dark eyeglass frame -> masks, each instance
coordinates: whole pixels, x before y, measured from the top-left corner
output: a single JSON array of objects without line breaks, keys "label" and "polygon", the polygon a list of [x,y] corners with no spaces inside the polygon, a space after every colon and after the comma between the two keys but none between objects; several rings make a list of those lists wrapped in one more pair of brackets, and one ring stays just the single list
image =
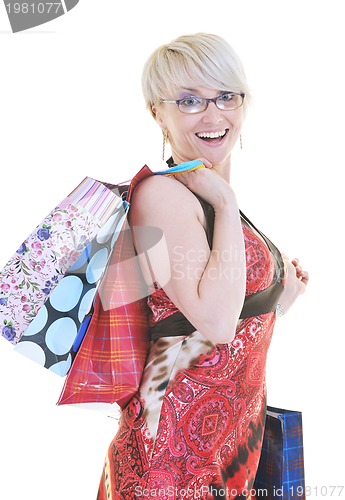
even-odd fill
[{"label": "dark eyeglass frame", "polygon": [[[245,98],[245,93],[237,93],[228,91],[230,92],[223,92],[219,95],[213,98],[201,98],[203,97],[193,95],[193,94],[185,96],[186,97],[176,100],[169,100],[161,99],[160,103],[174,103],[178,105],[180,111],[188,115],[188,111],[182,110],[180,107],[180,103],[184,101],[188,98],[194,97],[201,100],[201,103],[204,103],[205,107],[201,110],[196,112],[190,112],[190,114],[196,114],[205,111],[208,107],[209,103],[213,102],[219,110],[232,111],[237,109],[242,106]],[[225,94],[229,94],[241,96],[242,100],[240,104],[234,108],[228,109],[219,107],[217,101]]]}]

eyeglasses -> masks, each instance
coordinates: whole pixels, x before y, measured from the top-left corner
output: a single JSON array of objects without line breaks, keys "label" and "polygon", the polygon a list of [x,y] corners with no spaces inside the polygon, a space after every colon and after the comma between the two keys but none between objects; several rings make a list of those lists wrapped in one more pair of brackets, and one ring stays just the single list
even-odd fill
[{"label": "eyeglasses", "polygon": [[234,110],[242,106],[244,100],[245,94],[243,93],[226,92],[222,92],[219,96],[212,98],[204,98],[192,95],[187,96],[177,100],[161,100],[162,103],[173,103],[177,104],[181,112],[186,113],[192,114],[202,112],[206,110],[210,102],[212,102],[216,105],[218,109],[223,110]]}]

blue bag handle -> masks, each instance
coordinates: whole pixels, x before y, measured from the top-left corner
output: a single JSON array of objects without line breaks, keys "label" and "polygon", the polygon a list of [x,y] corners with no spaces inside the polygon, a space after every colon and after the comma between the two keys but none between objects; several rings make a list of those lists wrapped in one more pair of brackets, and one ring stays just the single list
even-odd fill
[{"label": "blue bag handle", "polygon": [[204,164],[199,160],[194,160],[190,161],[179,164],[167,169],[155,172],[154,173],[154,174],[159,175],[174,175],[195,170],[199,168],[205,168]]}]

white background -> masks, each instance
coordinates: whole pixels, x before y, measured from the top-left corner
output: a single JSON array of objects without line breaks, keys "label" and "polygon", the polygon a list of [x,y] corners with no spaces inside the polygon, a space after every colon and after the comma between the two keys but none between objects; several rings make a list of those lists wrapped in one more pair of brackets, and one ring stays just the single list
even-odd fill
[{"label": "white background", "polygon": [[[243,148],[233,152],[232,179],[242,210],[290,257],[298,256],[311,277],[308,291],[277,324],[269,355],[267,372],[269,404],[303,411],[306,479],[308,498],[339,498],[339,488],[331,494],[330,486],[345,485],[343,453],[344,444],[343,404],[344,364],[343,277],[344,247],[343,226],[344,115],[344,10],[342,1],[221,0],[209,4],[193,0],[118,2],[114,0],[82,0],[71,12],[52,22],[22,33],[12,34],[4,7],[0,4],[0,43],[1,65],[0,94],[0,154],[1,176],[0,221],[1,233],[0,268],[44,216],[87,175],[103,181],[114,182],[129,179],[145,162],[154,170],[162,168],[160,131],[145,108],[141,93],[140,81],[142,66],[153,49],[179,35],[201,31],[214,32],[226,38],[242,58],[254,97],[243,131]],[[61,379],[11,351],[10,345],[4,339],[0,344],[0,475],[0,500],[95,500],[104,455],[116,429],[116,421],[98,412],[55,406],[62,383]]]}]

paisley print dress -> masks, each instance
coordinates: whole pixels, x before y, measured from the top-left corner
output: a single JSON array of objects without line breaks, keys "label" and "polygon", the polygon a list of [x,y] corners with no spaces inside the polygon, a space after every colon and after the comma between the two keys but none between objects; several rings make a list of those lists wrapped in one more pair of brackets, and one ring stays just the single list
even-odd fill
[{"label": "paisley print dress", "polygon": [[[179,324],[174,335],[162,336],[151,341],[150,349],[140,389],[122,412],[118,430],[108,450],[98,493],[98,500],[123,500],[161,498],[166,500],[189,499],[201,499],[205,500],[222,499],[230,500],[255,498],[253,486],[260,456],[266,410],[265,364],[276,316],[274,311],[239,320],[234,339],[228,343],[214,345],[197,330],[182,336]],[[247,275],[246,292],[247,297],[266,289],[278,278],[276,259],[261,236],[243,220],[242,223],[245,242]],[[171,324],[180,313],[157,283],[147,300],[152,314],[150,319],[152,327],[169,318]]]}]

